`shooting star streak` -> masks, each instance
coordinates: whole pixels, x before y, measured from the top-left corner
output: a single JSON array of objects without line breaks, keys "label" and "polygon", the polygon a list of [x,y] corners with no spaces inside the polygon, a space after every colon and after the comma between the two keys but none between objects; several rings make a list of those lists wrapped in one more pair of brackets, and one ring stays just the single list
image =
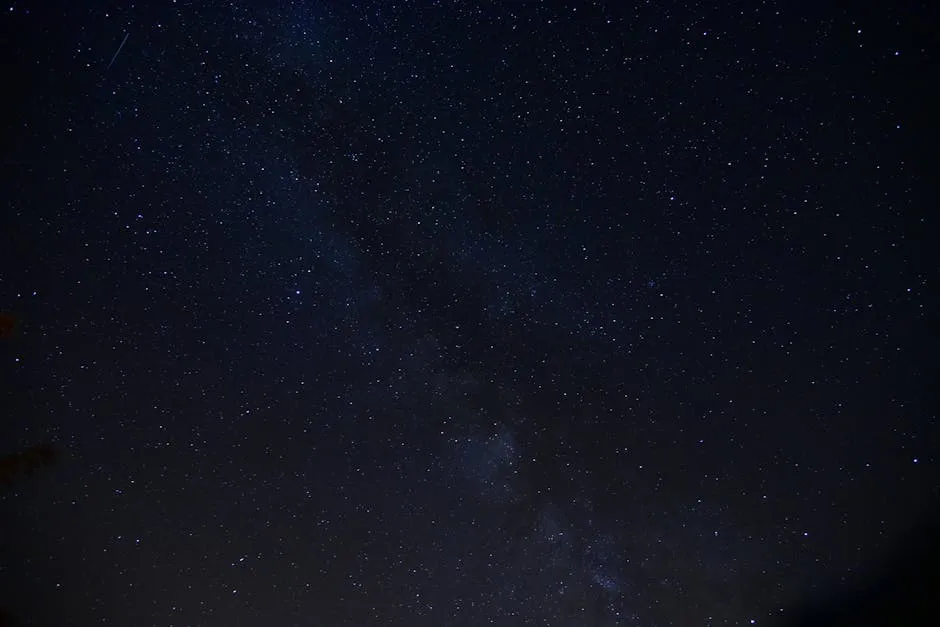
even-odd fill
[{"label": "shooting star streak", "polygon": [[129,32],[126,33],[124,38],[108,64],[107,69],[110,69],[119,53],[120,53],[123,47],[129,36]]}]

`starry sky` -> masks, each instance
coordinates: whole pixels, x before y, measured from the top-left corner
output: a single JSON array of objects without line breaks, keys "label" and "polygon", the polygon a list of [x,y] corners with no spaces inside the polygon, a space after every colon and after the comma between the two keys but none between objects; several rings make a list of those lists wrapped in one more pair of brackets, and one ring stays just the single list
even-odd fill
[{"label": "starry sky", "polygon": [[931,79],[937,62],[932,3],[822,3],[337,1],[166,2],[8,2],[0,16],[4,85],[0,306],[18,324],[0,344],[0,456],[37,446],[55,447],[57,461],[0,489],[0,606],[24,626],[464,626],[627,627],[783,624],[796,609],[851,585],[892,553],[940,498],[940,428],[929,390],[938,377],[936,207]]}]

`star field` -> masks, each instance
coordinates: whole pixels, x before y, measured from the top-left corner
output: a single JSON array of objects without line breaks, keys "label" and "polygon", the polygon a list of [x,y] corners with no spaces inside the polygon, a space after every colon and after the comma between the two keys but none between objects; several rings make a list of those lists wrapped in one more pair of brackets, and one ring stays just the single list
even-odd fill
[{"label": "star field", "polygon": [[[929,5],[836,8],[771,2],[711,7],[696,2],[258,2],[10,3],[0,18],[9,92],[3,118],[5,207],[0,224],[0,308],[17,322],[0,345],[0,448],[11,477],[0,493],[0,607],[26,625],[622,626],[791,624],[802,611],[863,583],[937,506],[940,433],[931,391],[936,379],[936,180],[929,162],[937,134],[928,82],[936,62]],[[57,447],[29,474],[17,452],[41,441]]]}]

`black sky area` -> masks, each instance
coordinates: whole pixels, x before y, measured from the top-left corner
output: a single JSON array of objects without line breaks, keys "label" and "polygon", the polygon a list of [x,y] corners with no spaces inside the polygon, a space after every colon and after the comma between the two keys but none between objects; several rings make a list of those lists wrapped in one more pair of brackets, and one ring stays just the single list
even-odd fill
[{"label": "black sky area", "polygon": [[3,88],[0,265],[0,625],[73,626],[675,627],[737,625],[932,625],[914,618],[938,588],[940,441],[936,401],[937,310],[936,9],[932,3],[493,2],[237,1],[227,2],[7,2],[0,13]]}]

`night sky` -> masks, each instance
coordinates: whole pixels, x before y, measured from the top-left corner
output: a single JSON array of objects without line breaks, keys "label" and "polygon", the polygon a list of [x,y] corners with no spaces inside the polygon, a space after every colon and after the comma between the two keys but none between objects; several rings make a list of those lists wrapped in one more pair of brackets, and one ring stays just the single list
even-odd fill
[{"label": "night sky", "polygon": [[930,390],[938,379],[936,123],[932,98],[937,60],[935,3],[721,2],[492,2],[420,1],[36,2],[3,4],[0,20],[3,83],[0,308],[17,322],[0,345],[0,456],[54,447],[57,459],[9,477],[0,491],[0,606],[25,626],[636,627],[775,624],[860,583],[890,558],[940,498],[940,424]]}]

